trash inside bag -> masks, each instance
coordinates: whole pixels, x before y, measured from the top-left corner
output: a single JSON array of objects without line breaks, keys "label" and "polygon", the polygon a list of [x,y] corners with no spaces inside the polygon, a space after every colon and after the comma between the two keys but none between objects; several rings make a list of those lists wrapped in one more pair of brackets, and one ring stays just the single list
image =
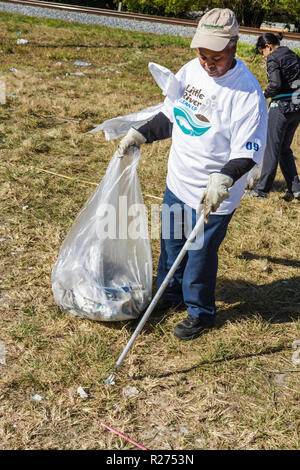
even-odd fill
[{"label": "trash inside bag", "polygon": [[114,155],[103,179],[78,215],[62,246],[52,273],[52,289],[56,303],[73,315],[99,321],[117,321],[137,318],[150,302],[152,294],[152,260],[146,213],[137,173],[137,169],[140,153],[137,148],[131,146],[129,154],[121,159]]}]

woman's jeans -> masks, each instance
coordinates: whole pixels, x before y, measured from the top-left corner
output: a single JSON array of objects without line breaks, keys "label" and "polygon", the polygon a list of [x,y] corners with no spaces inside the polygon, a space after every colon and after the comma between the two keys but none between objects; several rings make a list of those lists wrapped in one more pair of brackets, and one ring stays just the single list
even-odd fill
[{"label": "woman's jeans", "polygon": [[297,128],[300,122],[300,112],[283,114],[278,107],[270,107],[269,112],[268,122],[267,143],[264,155],[261,174],[259,181],[255,189],[259,192],[267,193],[271,190],[276,174],[277,168],[279,163],[282,173],[286,181],[288,190],[292,191],[292,182],[297,175],[297,171],[292,150],[291,149],[291,144]]},{"label": "woman's jeans", "polygon": [[[215,289],[218,264],[218,249],[226,234],[227,228],[233,213],[226,215],[210,215],[208,223],[204,225],[204,230],[197,237],[186,254],[163,294],[163,300],[170,301],[176,303],[184,302],[187,307],[188,314],[197,318],[203,315],[211,315],[213,319],[216,313],[215,298]],[[182,202],[166,187],[163,203],[162,214],[161,252],[158,266],[157,279],[157,289],[159,288],[173,264],[185,242],[188,235],[196,222],[196,211]],[[190,218],[190,223],[184,222]]]}]

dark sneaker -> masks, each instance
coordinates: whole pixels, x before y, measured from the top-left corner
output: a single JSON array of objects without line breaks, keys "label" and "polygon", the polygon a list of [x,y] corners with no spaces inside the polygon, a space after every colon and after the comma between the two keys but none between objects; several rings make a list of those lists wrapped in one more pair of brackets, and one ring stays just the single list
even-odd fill
[{"label": "dark sneaker", "polygon": [[294,198],[299,199],[300,201],[300,182],[298,176],[296,176],[292,184],[292,191]]},{"label": "dark sneaker", "polygon": [[182,302],[176,302],[168,300],[160,300],[152,312],[150,316],[156,317],[161,316],[168,312],[170,309],[177,310],[181,308],[186,308],[185,304]]},{"label": "dark sneaker", "polygon": [[245,194],[252,197],[261,198],[266,198],[268,197],[268,193],[267,193],[260,191],[254,189],[254,190],[247,191]]},{"label": "dark sneaker", "polygon": [[292,201],[294,197],[293,192],[289,190],[287,190],[286,189],[285,194],[282,199],[288,202]]},{"label": "dark sneaker", "polygon": [[174,332],[175,336],[183,340],[191,340],[196,338],[206,331],[214,326],[214,319],[208,318],[208,315],[197,318],[189,314],[184,320],[175,327]]}]

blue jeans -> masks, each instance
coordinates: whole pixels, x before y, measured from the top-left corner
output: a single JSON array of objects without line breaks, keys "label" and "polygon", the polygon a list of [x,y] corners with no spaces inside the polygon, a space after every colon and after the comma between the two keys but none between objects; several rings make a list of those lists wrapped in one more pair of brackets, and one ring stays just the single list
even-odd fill
[{"label": "blue jeans", "polygon": [[[210,215],[208,224],[204,225],[203,247],[198,249],[188,250],[180,265],[168,285],[163,295],[163,300],[170,301],[176,303],[184,302],[187,307],[188,314],[197,318],[203,315],[211,315],[213,320],[216,313],[215,298],[215,289],[218,264],[218,249],[226,234],[227,228],[233,213],[226,215]],[[185,205],[166,187],[163,203],[164,207],[168,208],[176,203],[176,217],[171,212],[171,223],[168,222],[168,211],[162,210],[162,223],[161,252],[159,260],[157,275],[157,289],[159,288],[178,255],[186,240],[184,232],[183,214]],[[192,224],[194,226],[196,222],[196,210],[189,208],[191,212]],[[165,226],[168,226],[169,232],[169,237],[164,232]]]}]

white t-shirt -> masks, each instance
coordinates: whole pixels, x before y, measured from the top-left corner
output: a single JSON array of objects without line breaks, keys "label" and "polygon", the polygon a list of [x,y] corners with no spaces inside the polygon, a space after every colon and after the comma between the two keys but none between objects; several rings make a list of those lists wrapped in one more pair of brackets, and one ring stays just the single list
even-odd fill
[{"label": "white t-shirt", "polygon": [[[182,86],[182,94],[172,105],[166,97],[164,112],[173,123],[172,142],[169,156],[167,180],[167,187],[182,201],[193,208],[197,208],[211,173],[220,171],[229,160],[240,158],[249,158],[260,164],[265,149],[268,116],[265,100],[259,83],[243,62],[236,58],[236,66],[220,78],[211,78],[202,67],[197,57],[183,66],[176,75]],[[238,206],[244,191],[247,174],[242,177],[229,189],[230,197],[221,204],[216,213],[221,214],[229,214]]]}]

